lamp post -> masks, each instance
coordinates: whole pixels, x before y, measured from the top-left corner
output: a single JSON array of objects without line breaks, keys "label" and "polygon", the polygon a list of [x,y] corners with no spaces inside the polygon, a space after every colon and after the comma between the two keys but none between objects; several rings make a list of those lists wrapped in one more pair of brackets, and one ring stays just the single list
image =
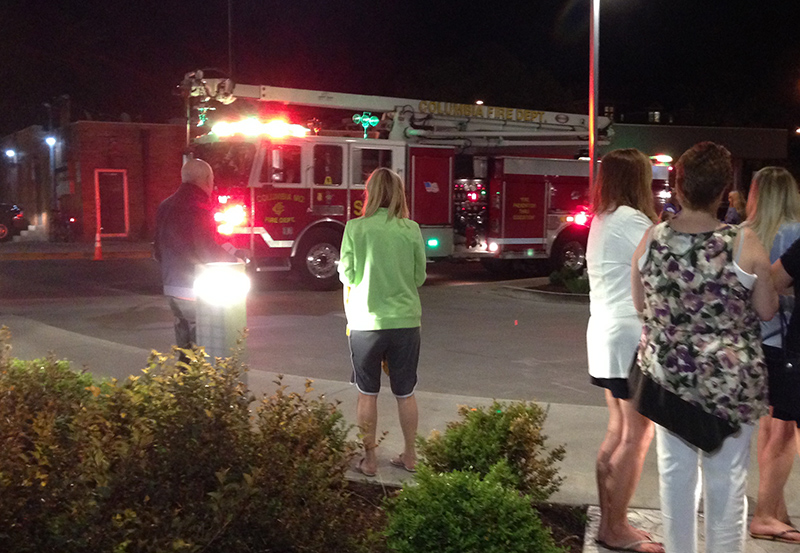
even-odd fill
[{"label": "lamp post", "polygon": [[591,0],[590,27],[590,61],[589,84],[589,156],[590,160],[589,175],[589,183],[591,189],[593,187],[596,173],[597,112],[597,102],[599,71],[599,34],[600,0]]},{"label": "lamp post", "polygon": [[49,148],[49,171],[51,183],[52,196],[51,203],[51,213],[48,219],[50,231],[53,232],[55,221],[50,219],[54,216],[58,206],[57,203],[57,184],[55,178],[55,171],[54,148],[56,141],[55,137],[51,136],[46,136],[45,141]]},{"label": "lamp post", "polygon": [[53,196],[52,201],[53,207],[55,210],[57,203],[57,188],[55,179],[54,162],[54,147],[56,143],[56,139],[52,136],[45,137],[45,142],[49,148],[49,156],[50,174],[51,184],[53,191]]}]

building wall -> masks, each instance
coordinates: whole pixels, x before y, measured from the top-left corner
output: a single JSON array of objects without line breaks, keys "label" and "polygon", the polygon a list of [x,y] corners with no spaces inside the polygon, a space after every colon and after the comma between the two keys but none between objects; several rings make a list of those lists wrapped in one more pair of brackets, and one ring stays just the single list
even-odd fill
[{"label": "building wall", "polygon": [[134,240],[151,240],[154,232],[156,210],[159,204],[175,190],[180,182],[180,170],[184,145],[183,126],[125,123],[81,121],[70,125],[68,132],[67,185],[60,188],[62,205],[79,213],[82,240],[91,241],[97,231],[96,188],[96,169],[124,170],[127,177],[129,220],[129,232],[127,238]]}]

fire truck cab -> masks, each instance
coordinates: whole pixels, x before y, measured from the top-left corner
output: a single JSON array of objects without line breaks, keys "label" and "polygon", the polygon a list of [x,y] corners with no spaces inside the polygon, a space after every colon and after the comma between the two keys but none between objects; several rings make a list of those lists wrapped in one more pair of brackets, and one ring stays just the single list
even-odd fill
[{"label": "fire truck cab", "polygon": [[[345,222],[362,214],[366,179],[378,167],[390,167],[404,179],[411,218],[420,225],[429,259],[452,257],[480,259],[489,270],[549,261],[554,268],[569,266],[580,270],[585,262],[585,247],[590,217],[588,210],[588,161],[577,159],[575,154],[587,145],[587,116],[507,108],[243,85],[195,79],[192,84],[206,100],[215,98],[215,90],[224,90],[226,102],[234,96],[281,106],[297,105],[337,109],[366,110],[352,118],[364,129],[345,124],[340,129],[312,129],[288,122],[286,117],[265,121],[218,122],[209,133],[194,139],[193,154],[211,164],[215,173],[218,229],[221,239],[250,252],[251,263],[260,270],[295,270],[312,288],[327,289],[338,287],[337,262]],[[666,167],[663,175],[654,169],[656,180],[666,186]],[[600,127],[607,130],[611,122],[601,117]]]},{"label": "fire truck cab", "polygon": [[250,250],[250,258],[259,270],[283,270],[294,269],[312,286],[326,288],[337,282],[336,266],[344,226],[347,220],[361,215],[366,179],[377,167],[388,167],[406,177],[406,158],[405,143],[336,137],[240,137],[228,140],[211,135],[197,140],[194,152],[196,156],[210,163],[215,173],[218,230],[224,238],[238,248]]}]

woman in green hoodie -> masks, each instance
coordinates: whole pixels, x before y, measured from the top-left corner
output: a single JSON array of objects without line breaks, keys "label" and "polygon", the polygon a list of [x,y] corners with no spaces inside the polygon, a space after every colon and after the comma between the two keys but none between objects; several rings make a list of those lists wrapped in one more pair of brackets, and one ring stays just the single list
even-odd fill
[{"label": "woman in green hoodie", "polygon": [[345,227],[338,270],[344,286],[344,301],[353,367],[352,380],[358,390],[357,421],[362,433],[365,454],[355,469],[367,476],[373,476],[377,473],[376,438],[377,412],[377,396],[380,390],[381,367],[384,360],[388,369],[391,389],[397,400],[400,423],[404,439],[404,451],[389,461],[394,465],[413,472],[416,462],[415,440],[417,431],[418,413],[414,391],[417,381],[417,366],[419,357],[421,308],[418,289],[426,280],[426,261],[424,244],[418,224],[410,220],[402,179],[394,171],[380,167],[372,173],[366,184],[366,199],[362,217],[349,221]]}]

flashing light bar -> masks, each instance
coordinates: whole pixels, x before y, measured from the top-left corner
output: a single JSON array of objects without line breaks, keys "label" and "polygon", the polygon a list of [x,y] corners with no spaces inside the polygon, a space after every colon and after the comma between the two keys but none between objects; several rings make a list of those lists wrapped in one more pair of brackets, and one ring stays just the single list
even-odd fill
[{"label": "flashing light bar", "polygon": [[673,157],[667,154],[659,154],[654,156],[650,156],[650,159],[660,164],[668,164],[673,162]]},{"label": "flashing light bar", "polygon": [[212,126],[211,132],[220,137],[226,137],[238,134],[253,137],[265,135],[271,138],[300,137],[304,137],[310,132],[308,128],[296,124],[292,124],[280,119],[275,119],[268,122],[263,122],[255,118],[249,118],[235,122],[219,122]]}]

